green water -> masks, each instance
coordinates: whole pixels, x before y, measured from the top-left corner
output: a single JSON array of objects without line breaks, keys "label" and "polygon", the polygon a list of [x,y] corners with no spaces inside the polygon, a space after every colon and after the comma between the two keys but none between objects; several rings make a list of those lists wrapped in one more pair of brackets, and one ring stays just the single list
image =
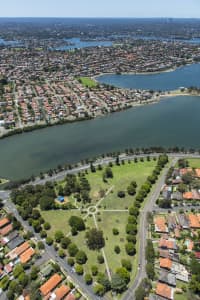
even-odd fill
[{"label": "green water", "polygon": [[47,170],[60,164],[77,162],[85,158],[92,157],[99,154],[117,150],[122,150],[128,147],[169,146],[180,146],[200,148],[200,136],[199,132],[200,116],[200,97],[181,96],[167,99],[155,104],[143,106],[112,114],[98,119],[59,126],[51,127],[44,129],[11,137],[0,141],[0,177],[5,177],[14,179],[26,177]]}]

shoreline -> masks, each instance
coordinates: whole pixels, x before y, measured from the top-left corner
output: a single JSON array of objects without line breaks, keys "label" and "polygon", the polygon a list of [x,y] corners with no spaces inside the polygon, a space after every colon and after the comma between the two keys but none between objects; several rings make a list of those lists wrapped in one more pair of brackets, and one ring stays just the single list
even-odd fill
[{"label": "shoreline", "polygon": [[[90,77],[98,83],[100,82],[96,79],[99,77],[106,75],[138,75],[154,75],[158,74],[167,73],[173,72],[179,69],[183,68],[187,66],[190,66],[194,64],[200,64],[200,60],[199,62],[186,63],[185,65],[177,66],[172,67],[161,70],[149,72],[123,72],[119,74],[113,73],[114,72],[109,72],[101,73],[98,75],[97,75],[92,76]],[[101,82],[100,84],[102,84]]]},{"label": "shoreline", "polygon": [[197,93],[185,91],[182,92],[180,89],[176,89],[178,90],[166,91],[162,92],[162,93],[155,97],[153,97],[145,102],[135,102],[134,104],[134,101],[128,106],[108,113],[99,115],[94,117],[90,117],[71,120],[65,120],[54,122],[56,123],[38,125],[28,126],[21,128],[17,128],[6,133],[0,135],[0,140],[2,140],[13,136],[16,135],[27,133],[56,126],[75,123],[78,122],[93,120],[97,118],[100,118],[105,117],[111,114],[124,111],[133,108],[147,105],[151,104],[155,104],[165,99],[173,97],[190,96],[195,96],[200,97],[200,92]]}]

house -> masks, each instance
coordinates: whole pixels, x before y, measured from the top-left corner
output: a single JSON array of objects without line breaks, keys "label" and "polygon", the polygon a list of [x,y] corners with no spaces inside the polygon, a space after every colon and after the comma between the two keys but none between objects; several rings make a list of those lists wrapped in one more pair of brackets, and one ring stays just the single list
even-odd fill
[{"label": "house", "polygon": [[13,228],[12,224],[9,224],[4,227],[0,229],[0,234],[3,236],[5,236],[13,230]]},{"label": "house", "polygon": [[35,254],[35,250],[31,247],[28,248],[28,249],[21,254],[19,258],[20,258],[20,262],[23,264],[24,264],[31,260],[32,256]]},{"label": "house", "polygon": [[200,259],[200,252],[195,252],[195,257],[196,259]]},{"label": "house", "polygon": [[54,275],[50,277],[50,279],[41,286],[40,289],[39,289],[43,297],[47,296],[51,291],[55,289],[58,284],[62,281],[62,279],[60,275],[56,273],[55,275],[54,273]]},{"label": "house", "polygon": [[1,219],[0,222],[0,228],[4,227],[4,226],[9,224],[10,222],[10,220],[9,219],[5,217],[6,218]]},{"label": "house", "polygon": [[179,201],[183,199],[182,194],[181,192],[177,191],[176,191],[172,193],[171,198],[173,200],[178,200]]},{"label": "house", "polygon": [[49,263],[41,269],[40,272],[43,277],[47,277],[51,275],[52,274],[54,270],[53,266]]},{"label": "house", "polygon": [[183,265],[179,263],[173,262],[171,270],[172,273],[176,275],[176,279],[177,279],[184,282],[189,282],[189,274],[184,265]]},{"label": "house", "polygon": [[190,191],[188,192],[183,193],[183,199],[188,200],[192,200],[193,198],[193,193]]},{"label": "house", "polygon": [[183,168],[179,170],[179,171],[181,178],[182,176],[187,174],[188,173],[192,173],[193,171],[193,169],[191,168]]},{"label": "house", "polygon": [[179,214],[177,217],[178,221],[180,225],[183,229],[189,229],[189,221],[185,214]]},{"label": "house", "polygon": [[186,245],[188,253],[189,252],[191,252],[194,246],[194,242],[189,239],[186,239],[184,245]]},{"label": "house", "polygon": [[160,273],[159,277],[159,281],[174,287],[176,286],[176,276],[173,274],[164,270],[161,270]]},{"label": "house", "polygon": [[19,246],[9,252],[6,256],[7,257],[11,258],[9,259],[14,259],[18,257],[19,256],[30,247],[28,242],[27,241],[25,242]]},{"label": "house", "polygon": [[173,288],[172,288],[166,284],[158,282],[156,288],[156,294],[164,298],[165,299],[173,300],[173,296],[174,292]]},{"label": "house", "polygon": [[76,299],[73,293],[71,293],[67,295],[68,296],[63,299],[65,300],[76,300]]},{"label": "house", "polygon": [[168,226],[167,228],[165,217],[161,216],[158,216],[154,218],[155,230],[157,232],[164,233],[168,233]]},{"label": "house", "polygon": [[160,267],[168,270],[171,270],[172,266],[172,260],[168,258],[161,258],[159,259]]},{"label": "house", "polygon": [[69,293],[71,289],[67,286],[66,285],[62,285],[58,288],[51,294],[50,299],[51,300],[61,300]]},{"label": "house", "polygon": [[200,228],[200,224],[198,216],[191,213],[189,214],[188,215],[188,216],[190,228],[198,229]]},{"label": "house", "polygon": [[176,240],[171,238],[169,239],[161,238],[159,242],[159,247],[165,249],[170,249],[177,250],[178,248],[176,244]]},{"label": "house", "polygon": [[24,238],[20,236],[18,236],[8,242],[7,245],[10,250],[12,250],[19,246],[24,242]]}]

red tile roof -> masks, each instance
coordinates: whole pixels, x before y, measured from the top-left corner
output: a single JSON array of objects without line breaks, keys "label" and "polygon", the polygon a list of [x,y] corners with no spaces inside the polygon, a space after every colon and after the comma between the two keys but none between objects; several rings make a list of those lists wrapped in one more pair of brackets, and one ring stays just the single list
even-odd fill
[{"label": "red tile roof", "polygon": [[172,266],[172,262],[171,259],[167,258],[160,258],[159,260],[161,269],[162,268],[169,269],[170,270]]},{"label": "red tile roof", "polygon": [[5,217],[6,218],[1,219],[0,222],[0,228],[1,228],[6,225],[10,223],[10,220],[9,219]]},{"label": "red tile roof", "polygon": [[157,283],[156,292],[156,294],[160,296],[171,300],[172,298],[173,300],[173,289],[166,284],[160,283],[161,282]]},{"label": "red tile roof", "polygon": [[35,253],[35,250],[31,247],[29,248],[24,252],[20,255],[20,262],[23,264],[27,263],[32,257]]},{"label": "red tile roof", "polygon": [[54,274],[49,280],[40,287],[40,291],[43,296],[45,296],[55,288],[62,280],[61,276],[58,274]]},{"label": "red tile roof", "polygon": [[60,287],[56,289],[54,293],[55,293],[56,297],[55,300],[60,300],[64,298],[64,296],[65,296],[70,292],[70,288],[69,287],[65,285],[61,285]]}]

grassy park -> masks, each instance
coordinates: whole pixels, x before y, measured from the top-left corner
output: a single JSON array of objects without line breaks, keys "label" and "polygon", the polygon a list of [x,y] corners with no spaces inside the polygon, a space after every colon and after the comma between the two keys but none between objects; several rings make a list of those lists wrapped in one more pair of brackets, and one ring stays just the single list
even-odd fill
[{"label": "grassy park", "polygon": [[91,88],[98,86],[97,85],[96,81],[95,81],[92,79],[88,77],[80,77],[79,80],[82,84],[83,86]]},{"label": "grassy park", "polygon": [[[82,217],[85,222],[86,230],[95,227],[95,217],[98,228],[103,231],[105,242],[104,250],[108,263],[109,269],[112,275],[120,265],[122,259],[130,259],[125,250],[126,236],[126,226],[129,214],[128,209],[134,202],[135,196],[130,196],[127,192],[127,187],[130,182],[134,180],[137,182],[137,192],[150,174],[151,175],[155,167],[157,162],[153,160],[148,161],[145,159],[144,161],[132,162],[125,162],[124,164],[118,165],[114,164],[112,167],[113,178],[109,178],[105,183],[103,180],[104,167],[101,171],[97,167],[95,172],[88,171],[85,175],[90,184],[91,189],[90,192],[91,203],[84,206],[79,203],[78,204],[79,209],[67,210],[53,210],[41,211],[42,217],[51,224],[51,228],[48,232],[48,236],[54,237],[55,232],[60,230],[66,235],[70,237],[71,241],[77,245],[77,247],[87,253],[88,260],[84,266],[84,271],[90,274],[92,265],[98,265],[99,271],[105,273],[106,269],[105,263],[99,264],[96,257],[102,252],[100,250],[96,251],[89,250],[86,244],[85,237],[85,231],[79,232],[76,236],[71,235],[70,226],[68,222],[71,215]],[[134,267],[131,274],[131,279],[136,275],[137,261],[137,254],[131,260]],[[117,194],[119,190],[123,190],[125,192],[125,196],[123,199],[119,198]],[[90,214],[88,210],[91,206],[96,208],[95,212]],[[114,246],[119,246],[120,250],[118,254],[114,251]],[[119,231],[118,235],[113,235],[113,228],[115,228]],[[64,185],[64,181],[57,184],[63,187]],[[101,196],[101,191],[104,191],[104,197]]]},{"label": "grassy park", "polygon": [[[95,166],[91,163],[90,168],[77,174],[67,174],[63,180],[58,182],[46,182],[44,186],[28,186],[12,194],[12,199],[15,204],[20,206],[20,212],[23,218],[28,219],[34,230],[40,234],[41,238],[45,238],[47,244],[53,245],[58,254],[61,258],[66,259],[72,270],[79,275],[83,275],[86,283],[89,277],[93,282],[98,282],[99,286],[93,286],[95,294],[102,295],[106,293],[110,289],[113,282],[116,284],[112,290],[121,293],[127,289],[129,282],[135,278],[138,268],[138,250],[139,240],[137,234],[140,215],[140,208],[148,198],[148,196],[162,169],[169,159],[164,155],[156,159],[148,157],[134,160],[134,161],[120,161],[117,157],[115,162],[104,165]],[[121,283],[119,292],[118,288],[118,279]],[[28,202],[31,209],[27,209],[27,202]]]}]

